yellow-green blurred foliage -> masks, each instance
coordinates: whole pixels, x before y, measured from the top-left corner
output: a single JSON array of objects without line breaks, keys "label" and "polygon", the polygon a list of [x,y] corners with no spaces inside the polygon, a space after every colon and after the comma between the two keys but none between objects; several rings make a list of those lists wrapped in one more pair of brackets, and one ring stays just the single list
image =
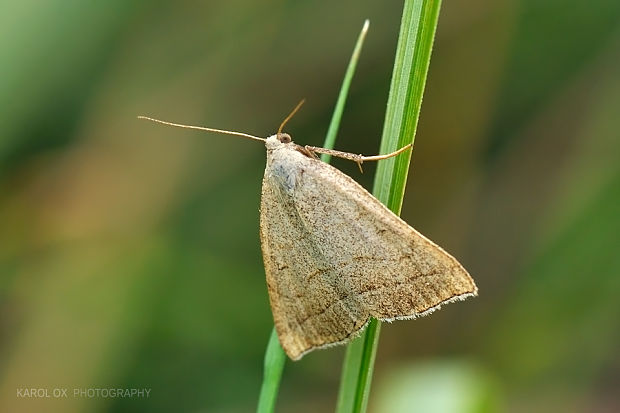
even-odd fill
[{"label": "yellow-green blurred foliage", "polygon": [[[264,152],[262,145],[236,138],[169,128],[136,120],[138,114],[267,136],[303,96],[308,102],[286,128],[298,143],[321,145],[352,48],[365,17],[372,24],[354,81],[336,147],[369,155],[377,152],[402,6],[398,1],[224,1],[192,2],[11,0],[0,3],[0,411],[93,412],[245,412],[254,410],[261,379],[262,356],[272,326],[259,247],[258,211]],[[480,297],[447,307],[425,319],[384,325],[369,408],[376,412],[418,406],[418,411],[611,411],[618,406],[620,329],[620,1],[592,1],[443,1],[402,216],[410,223],[459,258],[479,284]],[[281,412],[333,411],[344,348],[316,352],[286,366],[278,405]],[[150,398],[72,398],[72,388],[151,388]],[[69,388],[67,399],[19,398],[17,388]],[[336,160],[334,164],[369,188],[375,169],[370,164],[361,176],[354,164]]]}]

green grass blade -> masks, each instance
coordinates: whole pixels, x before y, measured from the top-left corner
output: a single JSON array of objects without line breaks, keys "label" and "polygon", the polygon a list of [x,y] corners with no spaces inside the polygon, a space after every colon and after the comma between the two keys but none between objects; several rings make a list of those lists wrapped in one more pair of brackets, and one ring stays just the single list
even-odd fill
[{"label": "green grass blade", "polygon": [[[440,0],[405,0],[396,55],[381,142],[380,153],[388,153],[414,141],[432,48],[441,2]],[[348,346],[344,362],[337,407],[337,413],[362,412],[366,410],[381,323],[376,320],[372,320],[360,338],[355,340]],[[373,191],[374,195],[394,212],[399,214],[402,204],[411,155],[411,151],[407,154],[381,161],[378,166]]]},{"label": "green grass blade", "polygon": [[[369,27],[369,20],[365,20],[363,27],[358,38],[352,55],[347,68],[343,82],[337,101],[323,146],[324,148],[333,149],[343,112],[350,86],[367,32]],[[329,164],[332,155],[325,154],[321,154],[321,160]]]},{"label": "green grass blade", "polygon": [[264,360],[264,373],[257,411],[258,412],[273,412],[278,392],[279,385],[284,366],[286,360],[286,356],[280,345],[275,328],[272,331],[267,347]]},{"label": "green grass blade", "polygon": [[[276,332],[274,327],[272,331],[265,355],[264,364],[264,373],[257,410],[258,413],[270,413],[274,411],[280,382],[286,359],[286,356],[279,342]],[[348,65],[329,127],[323,147],[333,149],[336,138],[350,86],[370,22],[366,20],[357,41],[352,55]],[[329,163],[331,157],[327,155],[322,155],[321,159],[325,162]]]},{"label": "green grass blade", "polygon": [[[381,153],[388,153],[414,141],[419,117],[439,12],[441,0],[406,0],[401,27],[397,52],[380,149]],[[400,156],[382,161],[378,166],[374,184],[373,194],[394,212],[400,214],[409,167],[411,152],[406,156]]]}]

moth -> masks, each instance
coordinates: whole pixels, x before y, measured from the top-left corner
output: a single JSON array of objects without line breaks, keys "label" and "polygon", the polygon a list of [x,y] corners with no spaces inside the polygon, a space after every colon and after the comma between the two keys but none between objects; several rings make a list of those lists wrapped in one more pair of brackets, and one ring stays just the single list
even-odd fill
[{"label": "moth", "polygon": [[141,118],[172,126],[230,134],[263,141],[268,152],[263,180],[260,211],[260,239],[270,303],[276,329],[281,346],[291,359],[296,360],[313,350],[348,342],[362,331],[372,318],[384,321],[411,319],[429,314],[445,304],[477,295],[477,288],[473,279],[457,260],[406,223],[350,177],[317,158],[316,153],[324,153],[352,160],[360,165],[365,161],[374,161],[396,156],[408,149],[408,145],[390,154],[370,157],[293,143],[290,135],[280,132],[293,111],[274,135],[264,138],[238,132],[177,124],[146,117]]}]

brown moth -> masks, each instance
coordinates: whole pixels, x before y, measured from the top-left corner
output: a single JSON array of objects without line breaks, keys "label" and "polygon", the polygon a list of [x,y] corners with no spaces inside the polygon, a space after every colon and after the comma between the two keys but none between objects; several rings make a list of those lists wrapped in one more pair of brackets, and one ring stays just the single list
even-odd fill
[{"label": "brown moth", "polygon": [[372,318],[387,321],[416,318],[433,312],[445,304],[477,295],[477,288],[472,278],[456,259],[407,224],[351,178],[330,165],[317,159],[315,153],[328,153],[358,162],[384,159],[408,150],[410,144],[391,154],[369,157],[325,149],[294,144],[289,135],[280,132],[267,138],[215,129],[182,125],[141,117],[169,125],[231,134],[264,141],[267,149],[267,160],[263,180],[260,213],[260,236],[270,302],[276,329],[282,348],[291,359],[297,360],[312,350],[345,343],[360,333]]}]

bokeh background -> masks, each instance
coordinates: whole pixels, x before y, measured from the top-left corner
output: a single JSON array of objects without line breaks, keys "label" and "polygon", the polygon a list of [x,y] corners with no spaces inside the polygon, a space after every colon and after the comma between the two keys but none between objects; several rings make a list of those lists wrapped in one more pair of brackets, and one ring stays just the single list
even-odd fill
[{"label": "bokeh background", "polygon": [[[249,412],[255,409],[262,371],[262,358],[272,325],[259,246],[258,208],[265,153],[262,145],[240,139],[164,127],[135,119],[141,113],[175,121],[269,135],[302,96],[308,101],[286,128],[299,143],[321,145],[350,54],[365,17],[371,24],[336,145],[339,149],[368,154],[377,153],[402,7],[400,1],[260,1],[158,2],[115,0],[100,2],[15,0],[0,2],[0,411],[93,412]],[[612,412],[620,407],[620,158],[620,1],[597,1],[479,0],[443,2],[402,215],[404,219],[459,258],[478,283],[480,297],[448,306],[426,319],[383,325],[370,403],[372,412],[409,411]],[[277,409],[283,412],[333,411],[344,348],[333,348],[286,365]],[[150,398],[19,398],[16,389],[27,388],[151,388]],[[367,187],[372,186],[373,165],[360,175],[355,165],[335,159],[334,164]]]}]

